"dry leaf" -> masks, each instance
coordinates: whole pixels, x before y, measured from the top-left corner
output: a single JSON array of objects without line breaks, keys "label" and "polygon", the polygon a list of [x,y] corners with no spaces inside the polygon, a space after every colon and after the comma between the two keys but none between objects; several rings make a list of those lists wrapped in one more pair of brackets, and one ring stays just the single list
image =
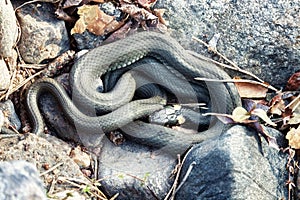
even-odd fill
[{"label": "dry leaf", "polygon": [[201,115],[206,116],[210,115],[215,116],[221,121],[225,124],[229,124],[240,123],[245,124],[254,123],[258,121],[256,120],[252,120],[248,118],[250,118],[250,114],[242,107],[239,107],[235,108],[232,114],[232,115],[227,114],[213,113],[206,113]]},{"label": "dry leaf", "polygon": [[142,8],[136,7],[138,6],[133,5],[125,4],[127,5],[122,5],[120,8],[120,10],[128,14],[132,17],[139,22],[147,20],[154,20],[158,18],[155,15],[148,11]]},{"label": "dry leaf", "polygon": [[100,3],[104,3],[104,0],[90,0],[93,2]]},{"label": "dry leaf", "polygon": [[300,114],[293,114],[293,115],[288,122],[288,124],[295,125],[295,124],[299,124],[300,122]]},{"label": "dry leaf", "polygon": [[[86,30],[96,35],[102,35],[106,32],[108,32],[112,30],[107,30],[108,25],[114,21],[114,17],[106,14],[102,11],[101,11],[97,5],[85,5],[78,8],[78,13],[80,17],[71,31],[71,35],[76,33],[81,34]],[[117,28],[117,24],[113,24],[113,28]]]},{"label": "dry leaf", "polygon": [[270,103],[270,107],[269,112],[272,114],[282,115],[283,111],[284,113],[285,108],[285,104],[282,98],[282,93],[279,93],[279,94],[272,98],[271,102]]},{"label": "dry leaf", "polygon": [[240,96],[240,97],[245,98],[265,98],[268,90],[267,88],[262,86],[258,84],[246,82],[235,82],[235,86],[237,87],[238,92]]},{"label": "dry leaf", "polygon": [[166,10],[164,9],[154,9],[153,11],[154,13],[158,18],[161,23],[165,25],[168,23],[166,21],[163,17],[163,16]]},{"label": "dry leaf", "polygon": [[149,8],[155,4],[157,0],[137,0],[138,4],[142,6],[142,7]]},{"label": "dry leaf", "polygon": [[300,127],[299,125],[297,129],[293,128],[291,128],[291,130],[287,133],[286,138],[289,142],[289,144],[292,148],[299,149],[300,147]]},{"label": "dry leaf", "polygon": [[256,116],[260,118],[268,124],[274,126],[275,126],[277,125],[273,122],[271,120],[267,115],[266,111],[265,111],[262,109],[257,108],[253,110],[252,109],[251,114]]},{"label": "dry leaf", "polygon": [[238,107],[234,109],[232,113],[232,118],[235,122],[242,123],[246,120],[248,120],[250,117],[251,116],[249,112],[247,112],[247,110],[242,107]]},{"label": "dry leaf", "polygon": [[295,91],[299,90],[300,88],[300,72],[297,72],[293,74],[289,79],[287,83],[286,90]]}]

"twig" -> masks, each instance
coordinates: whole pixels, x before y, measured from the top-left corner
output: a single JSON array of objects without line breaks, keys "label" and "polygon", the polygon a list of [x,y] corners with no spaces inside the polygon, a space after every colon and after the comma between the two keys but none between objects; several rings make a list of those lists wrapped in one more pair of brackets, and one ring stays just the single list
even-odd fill
[{"label": "twig", "polygon": [[[206,61],[209,61],[226,68],[231,69],[250,76],[251,77],[252,77],[260,82],[264,83],[264,81],[255,75],[247,71],[242,69],[236,64],[219,52],[214,48],[211,48],[211,46],[205,42],[200,39],[197,38],[193,36],[192,39],[193,39],[207,47],[207,48],[211,50],[222,58],[226,61],[232,65],[232,66],[221,63],[218,62],[209,58],[206,58]],[[202,56],[201,59],[204,59]]]},{"label": "twig", "polygon": [[45,2],[56,3],[60,1],[61,0],[58,0],[54,1],[56,0],[51,1],[47,0],[32,0],[27,2],[26,2],[16,8],[15,7],[15,11],[21,8],[26,5],[39,2]]},{"label": "twig", "polygon": [[54,178],[51,183],[49,190],[46,192],[49,194],[53,194],[54,193],[55,185],[57,182],[57,178]]},{"label": "twig", "polygon": [[[72,185],[81,189],[82,189],[88,185],[89,186],[91,186],[91,190],[92,189],[99,193],[99,194],[92,192],[88,192],[95,196],[102,200],[107,200],[107,198],[103,193],[103,192],[98,189],[98,188],[93,185],[93,183],[91,184],[79,179],[63,177],[59,177],[59,180],[65,182],[66,182]],[[75,181],[77,182],[81,184],[79,184],[78,184],[73,181]],[[79,185],[82,184],[84,184],[84,187],[83,185]]]},{"label": "twig", "polygon": [[37,69],[38,70],[43,69],[48,66],[46,65],[48,64],[19,64],[18,66],[22,68],[31,69]]},{"label": "twig", "polygon": [[190,165],[184,177],[183,178],[183,179],[177,189],[176,189],[175,193],[183,186],[191,172],[194,166],[195,164],[196,166],[196,162],[194,160]]},{"label": "twig", "polygon": [[208,44],[202,40],[193,36],[192,35],[192,39],[193,39],[207,47],[207,48],[211,50],[215,53],[217,54],[226,61],[232,65],[235,69],[239,70],[240,68],[232,61],[223,55],[219,52],[218,52],[216,48],[211,48],[211,45]]},{"label": "twig", "polygon": [[21,135],[17,134],[0,134],[0,140],[7,138],[17,137]]},{"label": "twig", "polygon": [[205,106],[208,104],[204,103],[170,103],[170,105],[177,105],[191,107]]},{"label": "twig", "polygon": [[[165,200],[174,200],[176,192],[179,191],[175,188],[177,188],[179,178],[181,170],[182,170],[183,163],[184,163],[187,157],[193,148],[192,146],[187,152],[184,157],[181,163],[180,154],[178,158],[178,163],[177,165],[178,167],[176,176],[173,184],[171,188],[168,193],[164,199]],[[171,197],[169,196],[172,195]]]},{"label": "twig", "polygon": [[285,105],[285,109],[290,107],[296,102],[297,102],[295,106],[293,106],[292,111],[293,113],[297,107],[298,107],[300,103],[299,98],[300,100],[300,95],[299,95],[294,99],[286,106]]},{"label": "twig", "polygon": [[3,95],[0,97],[0,100],[4,99],[6,96],[7,95],[10,95],[19,89],[27,83],[32,79],[37,76],[44,72],[43,70],[39,72],[38,72],[24,80],[19,84],[18,85],[17,87],[13,88],[10,92],[5,95]]},{"label": "twig", "polygon": [[13,74],[10,80],[10,84],[5,97],[5,100],[7,100],[9,96],[9,94],[13,87],[13,83],[15,79],[17,72],[18,68],[17,70],[17,67],[15,67]]},{"label": "twig", "polygon": [[253,80],[237,79],[223,79],[225,80],[214,79],[202,78],[198,77],[194,79],[197,80],[211,82],[224,82],[229,83],[233,82],[234,83],[238,82],[243,83],[249,83],[263,86],[264,87],[272,90],[276,92],[280,91],[278,90],[272,86],[263,82],[258,82]]},{"label": "twig", "polygon": [[42,176],[43,176],[47,174],[65,163],[61,162],[57,164],[50,168],[44,172],[39,175]]}]

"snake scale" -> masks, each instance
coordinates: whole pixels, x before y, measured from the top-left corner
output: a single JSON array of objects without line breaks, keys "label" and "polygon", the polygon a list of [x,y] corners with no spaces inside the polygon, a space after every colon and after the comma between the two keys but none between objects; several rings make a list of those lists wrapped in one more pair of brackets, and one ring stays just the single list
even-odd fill
[{"label": "snake scale", "polygon": [[[44,134],[44,122],[38,106],[38,101],[41,94],[48,91],[57,99],[69,121],[73,123],[78,131],[84,145],[94,147],[100,144],[100,140],[104,134],[119,128],[130,138],[138,142],[152,146],[158,147],[172,155],[184,152],[191,144],[200,142],[204,140],[218,136],[222,131],[224,126],[221,122],[213,118],[208,130],[194,134],[184,134],[169,128],[136,120],[163,108],[166,103],[166,99],[159,95],[154,95],[144,99],[132,100],[135,91],[143,82],[144,78],[136,78],[140,73],[144,73],[147,80],[160,74],[166,82],[170,82],[174,89],[176,96],[189,90],[185,86],[176,88],[176,84],[181,86],[180,78],[184,82],[198,85],[204,91],[205,99],[209,98],[211,106],[213,112],[224,113],[231,113],[233,109],[241,104],[239,96],[233,83],[201,82],[194,81],[194,77],[203,77],[213,79],[226,79],[230,78],[226,72],[200,55],[194,56],[186,50],[170,37],[164,34],[153,32],[143,31],[114,42],[95,48],[76,61],[70,72],[70,82],[73,92],[71,101],[62,86],[50,78],[43,78],[31,85],[27,93],[27,105],[30,117],[33,123],[33,132],[39,135]],[[99,79],[107,72],[126,68],[130,69],[122,75],[111,91],[104,93],[98,93]],[[150,58],[155,60],[150,67],[146,63],[139,63],[146,58]],[[190,102],[188,94],[177,99],[185,99],[180,103]],[[157,74],[148,75],[147,70],[143,71],[143,67],[148,67],[149,72]],[[133,72],[133,68],[141,69]]]}]

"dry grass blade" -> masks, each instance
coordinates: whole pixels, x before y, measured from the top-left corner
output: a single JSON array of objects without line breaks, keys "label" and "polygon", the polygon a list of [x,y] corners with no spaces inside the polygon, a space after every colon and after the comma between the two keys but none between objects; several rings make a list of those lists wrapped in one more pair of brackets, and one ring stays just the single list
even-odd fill
[{"label": "dry grass blade", "polygon": [[52,167],[44,172],[39,175],[42,176],[43,176],[47,174],[55,169],[60,166],[64,164],[65,163],[61,162],[57,164]]},{"label": "dry grass blade", "polygon": [[198,42],[202,44],[208,48],[208,49],[213,50],[214,53],[218,55],[227,62],[231,64],[232,66],[217,62],[217,61],[207,58],[207,61],[209,61],[220,66],[237,71],[241,73],[243,73],[251,77],[252,77],[262,83],[264,83],[264,81],[255,75],[247,71],[242,69],[236,64],[225,56],[219,52],[214,48],[211,48],[211,46],[205,42],[200,39],[193,36],[192,39],[193,39]]},{"label": "dry grass blade", "polygon": [[[182,169],[183,164],[185,161],[187,157],[193,148],[193,147],[189,149],[185,155],[182,161],[181,162],[180,155],[178,155],[178,163],[176,167],[179,167],[175,170],[177,170],[175,179],[173,184],[171,188],[168,193],[164,199],[165,200],[174,200],[175,198],[176,193],[184,183],[185,182],[185,178],[180,184],[178,188],[178,185],[180,173]],[[189,170],[188,171],[184,177],[188,177],[189,173],[190,173]]]},{"label": "dry grass blade", "polygon": [[233,79],[228,79],[224,80],[212,79],[197,77],[196,79],[195,77],[195,80],[211,82],[222,82],[231,83],[229,82],[236,83],[238,82],[243,83],[250,83],[259,85],[274,91],[276,92],[280,91],[278,90],[274,87],[270,85],[263,82],[259,82],[252,80],[246,80],[242,79],[244,80],[239,79],[241,80]]},{"label": "dry grass blade", "polygon": [[90,187],[90,191],[88,191],[88,193],[100,199],[101,200],[108,200],[104,193],[100,190],[98,188],[92,181],[88,182],[82,181],[84,180],[79,179],[64,177],[59,177],[59,180],[65,182],[69,183],[69,184],[78,188],[83,189],[87,187],[87,186]]},{"label": "dry grass blade", "polygon": [[31,76],[21,82],[15,87],[13,88],[8,92],[0,97],[0,100],[2,100],[16,91],[22,87],[26,84],[31,80],[37,76],[43,73],[45,71],[41,70],[43,71],[38,72]]}]

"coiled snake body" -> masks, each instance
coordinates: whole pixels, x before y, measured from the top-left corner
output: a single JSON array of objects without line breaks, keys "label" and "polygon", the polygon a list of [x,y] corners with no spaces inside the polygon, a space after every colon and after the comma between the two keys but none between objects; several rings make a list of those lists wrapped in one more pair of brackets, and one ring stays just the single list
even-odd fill
[{"label": "coiled snake body", "polygon": [[[70,81],[73,92],[71,100],[61,86],[53,79],[45,78],[36,82],[29,88],[27,96],[27,104],[30,116],[34,125],[34,133],[41,135],[44,131],[44,126],[37,102],[42,92],[49,92],[56,97],[68,118],[75,126],[85,146],[98,146],[102,137],[105,133],[121,128],[129,138],[148,145],[159,147],[173,155],[184,152],[190,145],[218,135],[222,132],[224,126],[220,121],[213,119],[209,130],[195,134],[186,134],[158,125],[150,124],[135,120],[161,109],[166,104],[166,100],[160,96],[155,95],[146,99],[132,100],[136,88],[144,85],[143,81],[161,84],[171,83],[166,87],[170,87],[180,103],[189,103],[200,95],[190,93],[189,84],[197,85],[204,91],[203,100],[210,99],[211,108],[213,112],[224,113],[230,113],[236,106],[240,105],[240,100],[235,87],[230,83],[206,83],[193,81],[195,77],[203,77],[213,79],[229,79],[228,75],[221,69],[200,56],[194,56],[184,49],[173,39],[163,34],[152,32],[140,32],[121,40],[95,48],[78,60],[74,65],[70,74]],[[129,68],[127,72],[120,78],[113,89],[106,93],[98,93],[99,79],[107,72],[121,68]],[[145,57],[156,60],[154,62],[141,62]],[[150,77],[164,77],[155,79]],[[106,114],[98,116],[101,112]],[[141,74],[146,75],[138,78]]]}]

